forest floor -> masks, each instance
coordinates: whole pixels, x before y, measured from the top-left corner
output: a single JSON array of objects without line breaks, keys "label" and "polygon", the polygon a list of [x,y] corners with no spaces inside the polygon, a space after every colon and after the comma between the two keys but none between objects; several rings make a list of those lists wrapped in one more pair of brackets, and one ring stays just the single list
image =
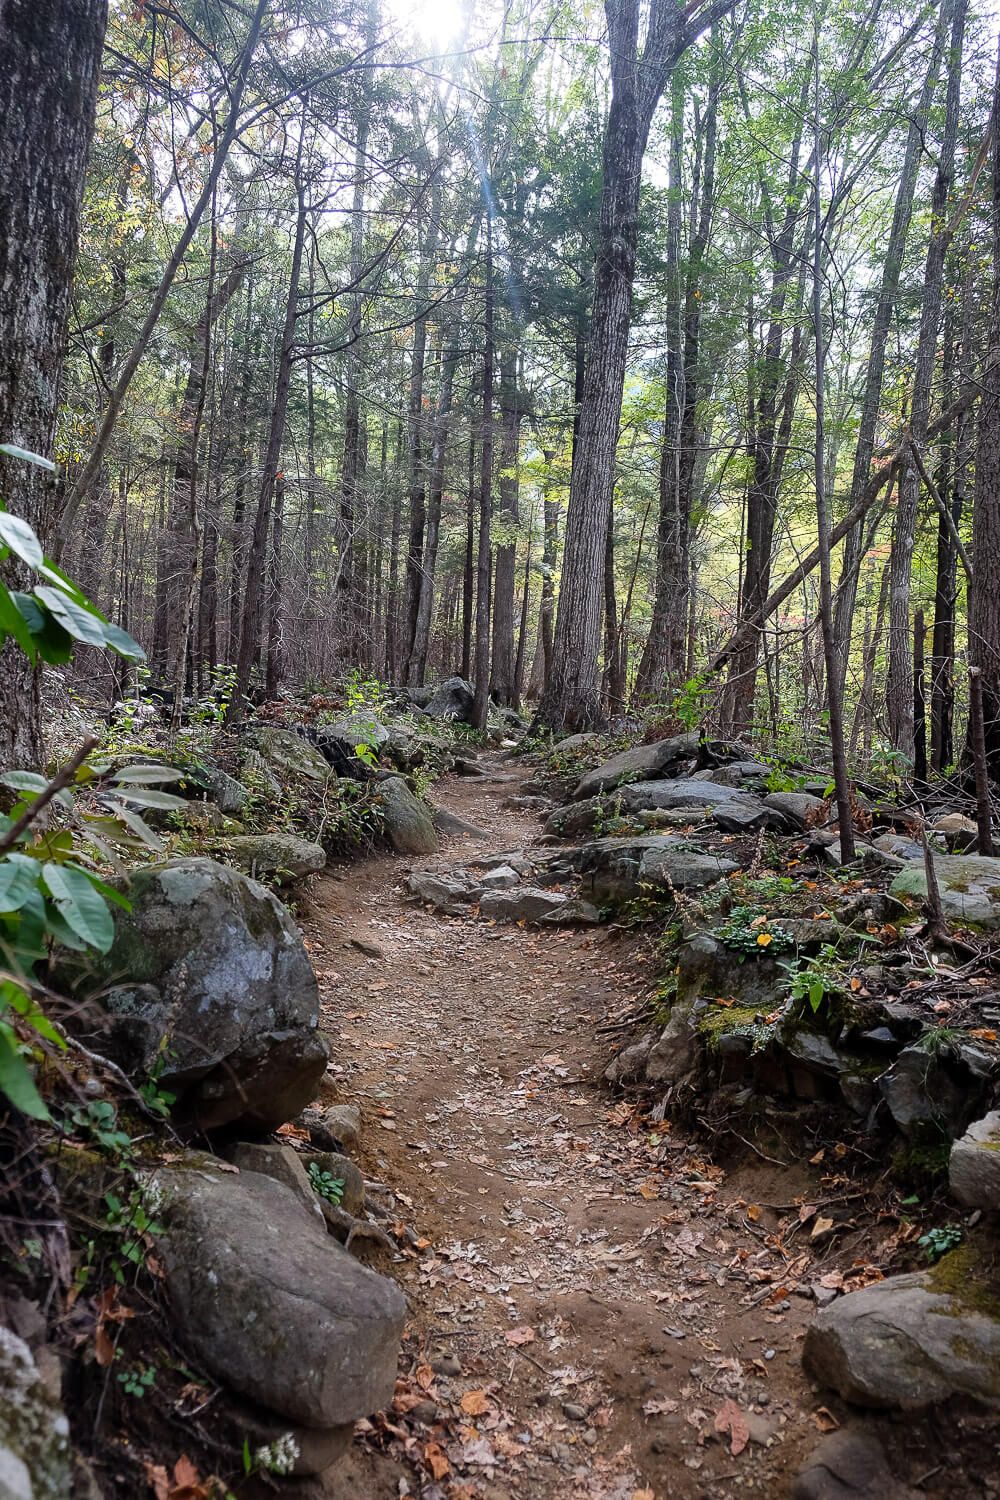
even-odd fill
[{"label": "forest floor", "polygon": [[[787,1496],[794,1476],[822,1435],[851,1416],[811,1386],[799,1363],[802,1335],[815,1309],[808,1286],[835,1285],[863,1248],[863,1233],[837,1245],[775,1230],[779,1216],[851,1193],[845,1178],[832,1189],[816,1164],[764,1160],[750,1152],[724,1167],[712,1161],[704,1142],[615,1100],[600,1079],[612,1045],[596,1028],[629,1011],[651,984],[641,939],[600,929],[539,930],[436,915],[405,898],[406,871],[523,847],[537,834],[538,822],[503,805],[524,777],[516,762],[492,759],[484,777],[445,779],[434,799],[484,832],[450,839],[431,861],[380,856],[321,875],[301,914],[320,984],[342,1099],[362,1107],[362,1162],[368,1177],[387,1184],[411,1232],[392,1269],[409,1297],[410,1320],[394,1407],[366,1425],[329,1492],[339,1500],[382,1500],[402,1494],[452,1500],[687,1500],[743,1495]],[[937,1494],[941,1458],[931,1430],[877,1422],[891,1455],[925,1496]]]}]

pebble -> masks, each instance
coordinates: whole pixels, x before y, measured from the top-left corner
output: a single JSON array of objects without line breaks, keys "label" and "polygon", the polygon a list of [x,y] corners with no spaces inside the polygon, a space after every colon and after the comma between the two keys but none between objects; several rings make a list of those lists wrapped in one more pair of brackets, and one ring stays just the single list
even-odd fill
[{"label": "pebble", "polygon": [[437,1374],[445,1376],[459,1376],[462,1372],[461,1364],[456,1355],[450,1353],[446,1353],[431,1359],[431,1368]]},{"label": "pebble", "polygon": [[419,1421],[425,1423],[434,1423],[440,1413],[437,1405],[433,1400],[423,1400],[412,1408],[411,1415]]},{"label": "pebble", "polygon": [[598,1440],[597,1430],[591,1427],[586,1430],[582,1436],[582,1441],[587,1445],[592,1447],[596,1445]]},{"label": "pebble", "polygon": [[587,1414],[585,1408],[577,1403],[569,1402],[562,1402],[562,1410],[564,1414],[569,1420],[581,1422],[585,1420]]}]

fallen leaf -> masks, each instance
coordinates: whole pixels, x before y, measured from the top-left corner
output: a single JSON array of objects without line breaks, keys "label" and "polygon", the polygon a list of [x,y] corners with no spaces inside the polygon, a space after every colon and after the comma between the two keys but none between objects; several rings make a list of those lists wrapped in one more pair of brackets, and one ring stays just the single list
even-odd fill
[{"label": "fallen leaf", "polygon": [[820,1431],[827,1433],[837,1430],[840,1425],[839,1421],[825,1406],[821,1406],[812,1413],[813,1421]]},{"label": "fallen leaf", "polygon": [[475,1389],[464,1393],[459,1402],[462,1411],[471,1416],[480,1416],[486,1413],[490,1408],[490,1403],[485,1391],[480,1389]]},{"label": "fallen leaf", "polygon": [[435,1480],[441,1480],[451,1472],[451,1466],[442,1448],[437,1443],[429,1443],[424,1447],[423,1454],[424,1460]]},{"label": "fallen leaf", "polygon": [[508,1343],[515,1346],[525,1345],[534,1342],[536,1337],[534,1329],[529,1326],[522,1326],[506,1331],[505,1338]]},{"label": "fallen leaf", "polygon": [[730,1437],[730,1452],[733,1457],[738,1456],[747,1446],[750,1434],[746,1418],[733,1399],[727,1399],[716,1414],[714,1421],[715,1431],[719,1433],[727,1432]]},{"label": "fallen leaf", "polygon": [[645,1402],[642,1407],[643,1414],[648,1417],[671,1414],[678,1410],[678,1402],[670,1398],[655,1398]]},{"label": "fallen leaf", "polygon": [[746,1217],[753,1222],[757,1222],[760,1220],[762,1211],[760,1206],[754,1203],[747,1205],[746,1213]]}]

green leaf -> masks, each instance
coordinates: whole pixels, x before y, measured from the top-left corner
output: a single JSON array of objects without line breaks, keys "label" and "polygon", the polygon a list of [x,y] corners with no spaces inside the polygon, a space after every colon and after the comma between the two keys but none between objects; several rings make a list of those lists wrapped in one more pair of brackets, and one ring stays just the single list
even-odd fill
[{"label": "green leaf", "polygon": [[49,1112],[37,1089],[30,1071],[18,1049],[16,1035],[8,1024],[0,1022],[0,1090],[17,1109],[32,1118],[45,1121],[50,1118]]},{"label": "green leaf", "polygon": [[29,627],[12,594],[4,585],[0,582],[0,641],[7,635],[13,636],[33,664],[37,660],[38,649]]},{"label": "green leaf", "polygon": [[13,603],[26,622],[38,652],[49,664],[64,664],[70,660],[73,650],[73,638],[45,608],[31,595],[14,591],[11,596]]},{"label": "green leaf", "polygon": [[[35,792],[39,794],[45,790],[48,783],[44,777],[32,772],[16,770],[0,775],[0,783],[17,791]],[[62,806],[73,809],[73,797],[66,790],[60,790],[56,795],[54,800],[58,801]]]},{"label": "green leaf", "polygon": [[31,894],[37,887],[41,869],[37,861],[21,855],[11,854],[0,862],[0,912],[11,912],[19,910],[30,898]]},{"label": "green leaf", "polygon": [[68,927],[88,944],[102,953],[108,953],[114,939],[114,923],[107,903],[95,887],[87,873],[72,866],[49,863],[43,866],[43,879]]},{"label": "green leaf", "polygon": [[46,586],[39,586],[34,591],[35,596],[49,609],[63,629],[75,638],[88,644],[99,646],[105,646],[105,625],[96,614],[58,589]]},{"label": "green leaf", "polygon": [[112,623],[105,623],[104,632],[107,646],[126,658],[141,661],[146,661],[146,654],[143,648],[122,628]]},{"label": "green leaf", "polygon": [[30,524],[18,516],[0,509],[0,540],[33,569],[41,568],[45,560],[40,542]]},{"label": "green leaf", "polygon": [[29,462],[51,472],[57,472],[57,465],[50,460],[34,452],[9,443],[0,443],[0,453]]},{"label": "green leaf", "polygon": [[113,774],[111,780],[118,784],[156,784],[183,780],[183,773],[172,767],[153,764],[138,764],[121,769]]},{"label": "green leaf", "polygon": [[185,799],[172,794],[148,788],[136,789],[128,787],[114,787],[113,792],[115,798],[119,797],[133,804],[143,807],[171,810],[184,808],[187,804]]}]

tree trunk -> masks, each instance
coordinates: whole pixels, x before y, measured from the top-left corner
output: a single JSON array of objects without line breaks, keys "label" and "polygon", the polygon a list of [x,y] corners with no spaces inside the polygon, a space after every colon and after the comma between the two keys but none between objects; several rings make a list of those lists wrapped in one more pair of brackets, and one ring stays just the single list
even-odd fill
[{"label": "tree trunk", "polygon": [[514,602],[516,571],[516,531],[518,524],[518,468],[521,413],[518,388],[518,355],[515,347],[507,346],[499,361],[500,389],[500,440],[499,517],[503,530],[496,548],[494,564],[494,603],[492,627],[491,688],[496,701],[509,706],[514,700]]},{"label": "tree trunk", "polygon": [[[484,730],[487,723],[489,703],[490,631],[490,585],[493,452],[494,292],[492,225],[491,208],[488,200],[486,206],[485,280],[484,295],[484,349],[483,353],[479,504],[479,531],[476,576],[474,702],[471,722],[476,729]],[[492,190],[486,185],[483,190],[487,195]]]},{"label": "tree trunk", "polygon": [[[47,457],[52,455],[84,173],[92,135],[107,8],[106,0],[6,0],[0,8],[0,439]],[[41,763],[42,747],[38,675],[20,650],[8,641],[0,650],[0,769]],[[52,535],[55,509],[52,481],[38,466],[0,455],[0,492],[8,509],[29,522],[44,541]],[[24,582],[21,570],[4,571],[16,587]]]}]

